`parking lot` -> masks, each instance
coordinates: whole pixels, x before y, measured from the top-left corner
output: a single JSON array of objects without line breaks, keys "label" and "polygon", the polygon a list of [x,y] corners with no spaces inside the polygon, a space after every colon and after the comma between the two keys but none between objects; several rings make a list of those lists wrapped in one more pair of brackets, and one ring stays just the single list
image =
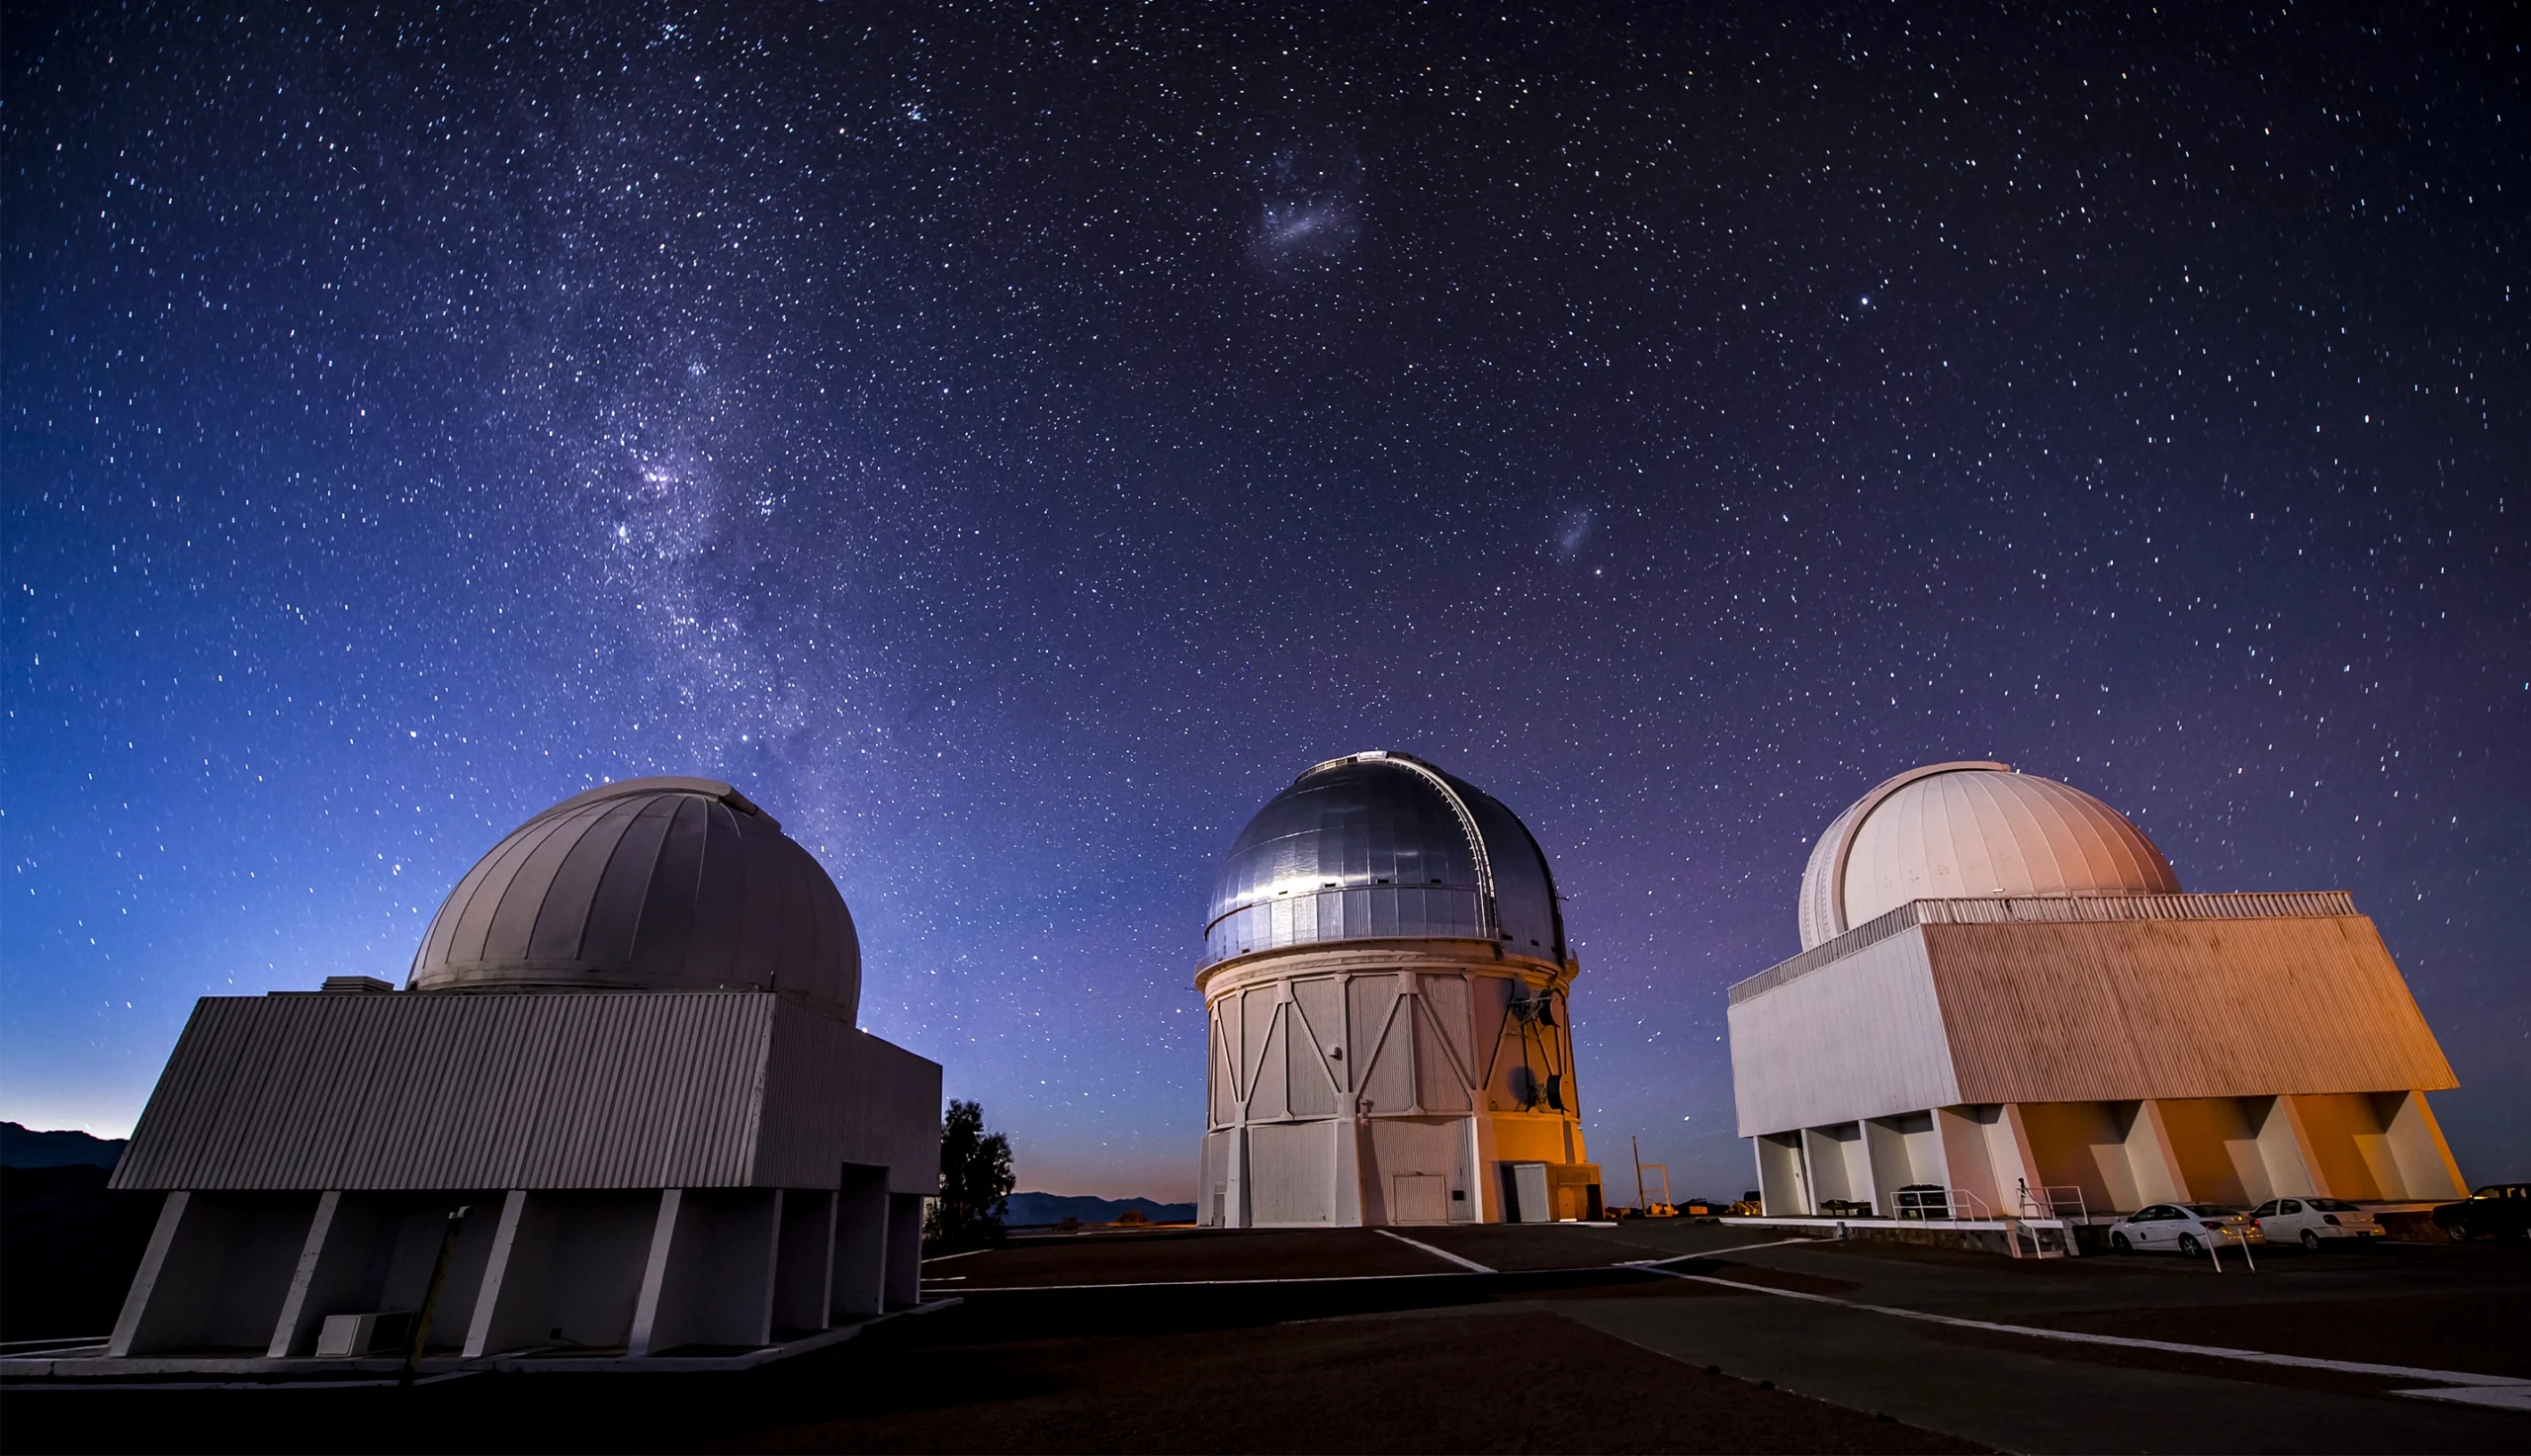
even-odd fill
[{"label": "parking lot", "polygon": [[1784,1241],[1779,1231],[1679,1223],[1231,1233],[1170,1230],[1026,1240],[926,1264],[927,1299],[960,1301],[838,1346],[741,1376],[484,1375],[403,1392],[11,1392],[16,1449],[315,1449],[342,1446],[347,1429],[376,1449],[1083,1450],[1526,1450],[2519,1451],[2531,1445],[2531,1413],[2473,1403],[2531,1393],[2531,1352],[2517,1312],[2531,1302],[2531,1244],[2400,1244],[2312,1255],[2290,1246],[2261,1251],[2257,1273],[2165,1255],[2034,1260],[1867,1241]]}]

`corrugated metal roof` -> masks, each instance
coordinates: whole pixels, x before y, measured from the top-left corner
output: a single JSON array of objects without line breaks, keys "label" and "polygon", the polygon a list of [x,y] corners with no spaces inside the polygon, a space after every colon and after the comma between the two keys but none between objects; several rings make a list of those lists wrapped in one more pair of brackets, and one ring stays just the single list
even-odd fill
[{"label": "corrugated metal roof", "polygon": [[[937,1139],[937,1068],[868,1037],[828,1014],[769,992],[328,993],[206,998],[198,1003],[113,1178],[116,1188],[260,1189],[603,1188],[714,1187],[759,1184],[777,1020],[818,1024],[786,1038],[787,1060],[826,1063],[871,1060],[870,1046],[931,1071],[919,1125]],[[796,1115],[775,1108],[786,1173],[865,1159],[838,1142],[869,1130],[798,1128]],[[829,1085],[857,1074],[827,1069]],[[892,1106],[883,1124],[915,1115]],[[829,1177],[795,1186],[833,1186]]]},{"label": "corrugated metal roof", "polygon": [[1740,1003],[1919,924],[2027,923],[2106,921],[2338,917],[2357,915],[2349,893],[2339,892],[2188,894],[2106,897],[1984,897],[1910,901],[1730,986],[1729,1002]]}]

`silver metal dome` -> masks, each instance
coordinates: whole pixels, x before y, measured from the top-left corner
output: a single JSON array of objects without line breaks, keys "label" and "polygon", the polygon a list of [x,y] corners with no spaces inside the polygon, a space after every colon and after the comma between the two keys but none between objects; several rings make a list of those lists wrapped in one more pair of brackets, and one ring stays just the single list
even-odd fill
[{"label": "silver metal dome", "polygon": [[1462,781],[1409,755],[1372,751],[1320,763],[1302,774],[1255,815],[1233,843],[1216,881],[1205,937],[1204,966],[1259,951],[1362,939],[1428,938],[1494,941],[1507,953],[1559,964],[1567,958],[1560,908],[1547,860],[1524,824],[1502,804]]},{"label": "silver metal dome", "polygon": [[417,952],[407,985],[414,990],[516,989],[756,989],[792,992],[854,1016],[861,969],[857,936],[844,901],[824,868],[773,819],[726,783],[662,776],[609,784],[553,806],[506,836],[464,877],[439,909]]}]

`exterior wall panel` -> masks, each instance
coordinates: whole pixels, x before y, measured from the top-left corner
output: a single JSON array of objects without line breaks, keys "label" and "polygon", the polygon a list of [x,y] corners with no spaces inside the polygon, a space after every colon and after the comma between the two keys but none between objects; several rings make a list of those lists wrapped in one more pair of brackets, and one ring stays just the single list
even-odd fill
[{"label": "exterior wall panel", "polygon": [[2455,1076],[2368,917],[2155,920],[1921,926],[1964,1100],[1982,1102],[2231,1097],[2303,1092],[2450,1087]]},{"label": "exterior wall panel", "polygon": [[1728,1012],[1740,1135],[1744,1136],[1925,1109],[1964,1101],[1955,1078],[1922,932],[1914,929],[1873,943],[1843,960],[1730,1005]]},{"label": "exterior wall panel", "polygon": [[[306,1190],[729,1187],[771,1181],[830,1188],[851,1149],[885,1154],[850,1160],[890,1162],[928,1191],[936,1162],[938,1069],[824,1013],[764,992],[397,993],[209,997],[199,1003],[113,1177],[118,1189]],[[764,1109],[769,1088],[777,1104],[770,1127]]]}]

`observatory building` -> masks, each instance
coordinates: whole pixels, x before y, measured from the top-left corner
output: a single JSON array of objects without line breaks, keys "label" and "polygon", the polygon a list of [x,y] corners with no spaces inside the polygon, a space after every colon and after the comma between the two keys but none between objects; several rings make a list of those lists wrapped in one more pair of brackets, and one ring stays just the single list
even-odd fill
[{"label": "observatory building", "polygon": [[916,1302],[921,1199],[937,1190],[940,1068],[855,1028],[861,958],[845,901],[813,856],[730,785],[686,777],[612,783],[554,806],[508,834],[464,877],[430,923],[403,990],[369,977],[332,977],[324,990],[200,1000],[143,1113],[111,1186],[166,1193],[160,1215],[106,1356],[289,1357],[400,1352],[427,1308],[427,1348],[440,1354],[650,1357],[678,1346],[762,1347]]},{"label": "observatory building", "polygon": [[1406,754],[1369,751],[1314,765],[1274,798],[1239,833],[1218,875],[1195,986],[1207,999],[1209,1120],[1201,1156],[1199,1221],[1214,1227],[1343,1226],[1570,1219],[1600,1215],[1599,1169],[1588,1162],[1575,1092],[1566,993],[1578,967],[1567,946],[1552,873],[1537,843],[1511,811],[1465,782]]},{"label": "observatory building", "polygon": [[1728,1016],[1739,1133],[1753,1139],[1767,1215],[1815,1215],[1827,1201],[1865,1203],[1889,1218],[1907,1185],[1942,1187],[1971,1214],[2131,1211],[2161,1200],[2251,1204],[2294,1193],[2367,1200],[2441,1199],[2465,1192],[2425,1094],[2458,1083],[2376,928],[2344,893],[2185,894],[2164,856],[2133,822],[2082,791],[1990,761],[1923,767],[1881,783],[1839,815],[1814,847],[1799,893],[1800,953],[1730,988]]}]

